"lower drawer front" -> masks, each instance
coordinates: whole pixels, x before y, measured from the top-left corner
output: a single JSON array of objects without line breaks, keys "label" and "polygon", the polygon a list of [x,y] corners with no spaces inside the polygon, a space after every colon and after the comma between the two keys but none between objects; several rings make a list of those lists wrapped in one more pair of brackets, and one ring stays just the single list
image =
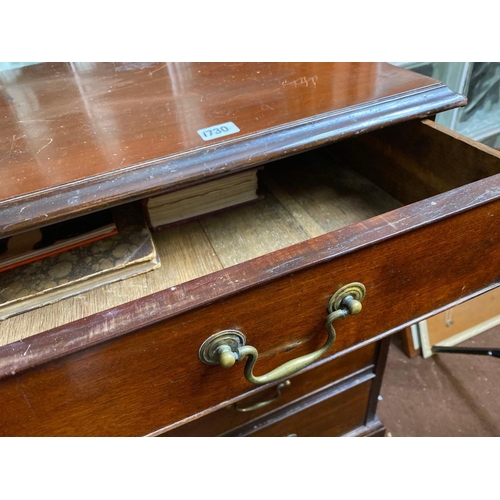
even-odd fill
[{"label": "lower drawer front", "polygon": [[[164,434],[165,437],[196,436],[218,436],[232,429],[305,396],[334,383],[349,375],[373,365],[378,343],[373,343],[338,358],[322,363],[311,369],[300,373],[286,381],[288,384],[281,383],[279,393],[276,384],[238,402],[174,429]],[[271,403],[254,409],[251,408],[267,400]]]},{"label": "lower drawer front", "polygon": [[286,436],[309,437],[339,437],[363,425],[365,421],[371,382],[365,382],[321,401],[281,420],[273,422],[248,434],[255,437],[277,437]]}]

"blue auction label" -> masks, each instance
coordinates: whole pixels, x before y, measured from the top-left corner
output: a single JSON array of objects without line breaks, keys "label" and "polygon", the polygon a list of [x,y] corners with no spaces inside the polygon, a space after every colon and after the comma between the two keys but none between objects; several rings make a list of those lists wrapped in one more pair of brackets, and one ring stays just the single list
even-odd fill
[{"label": "blue auction label", "polygon": [[232,122],[227,122],[222,124],[216,125],[202,129],[198,130],[197,132],[204,141],[208,141],[212,140],[239,132],[241,130]]}]

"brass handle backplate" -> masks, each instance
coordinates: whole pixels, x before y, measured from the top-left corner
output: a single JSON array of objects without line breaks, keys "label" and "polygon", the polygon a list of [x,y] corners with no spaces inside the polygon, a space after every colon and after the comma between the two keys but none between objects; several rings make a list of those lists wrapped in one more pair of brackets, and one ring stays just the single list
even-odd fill
[{"label": "brass handle backplate", "polygon": [[273,382],[291,376],[314,362],[325,354],[335,342],[336,334],[332,324],[336,319],[342,319],[349,315],[360,314],[362,307],[361,303],[367,291],[362,283],[351,283],[340,288],[331,298],[327,307],[328,313],[325,324],[328,332],[328,338],[324,346],[317,350],[289,361],[261,376],[253,375],[253,369],[258,357],[258,352],[256,348],[246,344],[246,336],[238,330],[224,330],[211,336],[203,342],[199,350],[199,358],[203,363],[211,365],[220,365],[226,368],[230,368],[238,361],[248,358],[244,370],[247,380],[256,385],[260,385]]}]

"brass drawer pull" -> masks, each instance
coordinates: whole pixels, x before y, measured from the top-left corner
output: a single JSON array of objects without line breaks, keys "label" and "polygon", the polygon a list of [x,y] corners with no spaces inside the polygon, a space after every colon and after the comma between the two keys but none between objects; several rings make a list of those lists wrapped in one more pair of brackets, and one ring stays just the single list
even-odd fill
[{"label": "brass drawer pull", "polygon": [[251,412],[266,406],[272,403],[278,399],[281,395],[281,390],[286,387],[290,386],[291,384],[290,380],[286,380],[276,386],[276,392],[275,396],[268,400],[261,402],[255,404],[248,407],[242,408],[237,403],[235,406],[236,411],[241,412]]},{"label": "brass drawer pull", "polygon": [[362,308],[361,302],[364,298],[366,290],[362,283],[351,283],[340,288],[331,298],[328,305],[328,314],[325,325],[328,332],[328,339],[324,346],[313,352],[291,360],[263,375],[257,377],[253,373],[253,369],[258,357],[258,352],[256,348],[245,344],[246,338],[244,334],[237,330],[225,330],[217,333],[208,338],[201,346],[199,350],[199,358],[204,364],[219,365],[229,369],[237,361],[241,361],[248,356],[244,371],[246,379],[253,384],[258,385],[274,382],[283,378],[287,378],[314,362],[326,353],[334,343],[336,336],[332,323],[337,319],[342,319],[346,316],[360,313]]}]

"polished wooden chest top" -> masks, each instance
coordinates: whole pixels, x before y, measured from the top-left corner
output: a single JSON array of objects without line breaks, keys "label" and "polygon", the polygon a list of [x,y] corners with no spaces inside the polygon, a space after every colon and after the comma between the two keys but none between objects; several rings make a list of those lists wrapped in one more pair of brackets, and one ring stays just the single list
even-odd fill
[{"label": "polished wooden chest top", "polygon": [[[0,151],[2,178],[0,189],[0,232],[8,234],[87,211],[128,201],[261,163],[336,139],[416,116],[422,116],[464,103],[463,99],[432,79],[383,63],[244,63],[222,64],[194,63],[47,63],[4,72],[0,85]],[[229,121],[234,122],[241,132],[206,143],[201,139],[196,130]]]}]

